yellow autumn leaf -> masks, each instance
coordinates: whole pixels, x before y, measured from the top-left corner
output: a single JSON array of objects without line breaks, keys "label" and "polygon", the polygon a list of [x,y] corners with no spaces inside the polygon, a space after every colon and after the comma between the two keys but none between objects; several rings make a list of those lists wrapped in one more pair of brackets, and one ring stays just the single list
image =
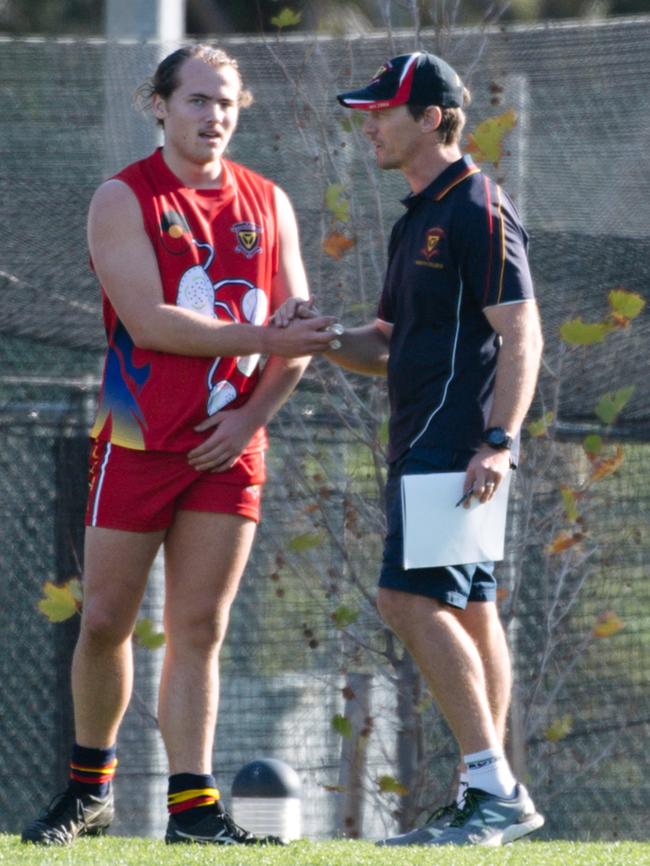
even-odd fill
[{"label": "yellow autumn leaf", "polygon": [[557,742],[563,739],[572,731],[574,719],[571,715],[567,714],[555,720],[544,732],[545,738],[550,742]]},{"label": "yellow autumn leaf", "polygon": [[329,185],[325,192],[325,206],[335,219],[343,223],[348,223],[350,219],[349,201],[344,197],[345,191],[342,184],[335,183]]},{"label": "yellow autumn leaf", "polygon": [[155,650],[164,646],[166,639],[164,632],[157,631],[153,622],[150,618],[142,618],[136,624],[134,635],[137,644],[150,650]]},{"label": "yellow autumn leaf", "polygon": [[577,492],[567,485],[561,485],[560,488],[561,495],[564,506],[567,519],[570,523],[575,523],[579,515],[577,507],[577,500],[578,496]]},{"label": "yellow autumn leaf", "polygon": [[528,433],[532,438],[538,438],[547,435],[549,426],[554,421],[554,413],[551,411],[547,411],[542,417],[529,423],[527,427]]},{"label": "yellow autumn leaf", "polygon": [[299,11],[297,12],[288,7],[284,7],[279,14],[271,18],[271,23],[279,29],[283,29],[287,27],[295,26],[300,23],[302,15]]},{"label": "yellow autumn leaf", "polygon": [[404,796],[408,794],[408,788],[393,777],[389,775],[382,775],[376,780],[380,791],[383,793],[395,793]]},{"label": "yellow autumn leaf", "polygon": [[[38,602],[38,608],[47,618],[51,623],[63,622],[75,615],[79,611],[80,603],[74,595],[79,589],[75,585],[71,588],[71,581],[59,587],[50,581],[46,581],[43,588],[45,597]],[[80,583],[75,578],[76,584]]]},{"label": "yellow autumn leaf", "polygon": [[78,606],[80,607],[82,603],[83,599],[83,590],[81,581],[77,578],[71,578],[66,584],[75,600],[78,602]]},{"label": "yellow autumn leaf", "polygon": [[591,345],[602,342],[611,330],[611,325],[606,322],[586,323],[582,321],[581,316],[576,319],[564,322],[560,328],[560,335],[562,340],[573,345]]},{"label": "yellow autumn leaf", "polygon": [[618,325],[627,326],[631,320],[637,317],[642,311],[646,304],[646,302],[640,294],[628,291],[620,287],[609,292],[608,298],[612,317]]},{"label": "yellow autumn leaf", "polygon": [[482,121],[468,137],[468,143],[466,149],[477,162],[491,162],[497,167],[504,154],[503,143],[504,137],[513,129],[517,122],[517,114],[512,108],[499,115]]},{"label": "yellow autumn leaf", "polygon": [[623,629],[625,625],[623,621],[615,612],[610,610],[605,612],[599,616],[593,630],[594,637],[605,638],[611,637]]}]

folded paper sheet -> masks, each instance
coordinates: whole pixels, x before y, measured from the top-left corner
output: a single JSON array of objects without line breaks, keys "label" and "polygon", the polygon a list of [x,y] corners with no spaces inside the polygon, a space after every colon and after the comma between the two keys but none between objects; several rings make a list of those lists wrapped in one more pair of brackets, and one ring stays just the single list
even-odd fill
[{"label": "folded paper sheet", "polygon": [[470,508],[455,505],[463,495],[464,472],[454,473],[439,473],[402,476],[402,491],[404,546],[404,568],[408,569],[501,560],[504,554],[505,528],[511,472],[500,483],[492,499],[487,503],[481,504],[472,496]]}]

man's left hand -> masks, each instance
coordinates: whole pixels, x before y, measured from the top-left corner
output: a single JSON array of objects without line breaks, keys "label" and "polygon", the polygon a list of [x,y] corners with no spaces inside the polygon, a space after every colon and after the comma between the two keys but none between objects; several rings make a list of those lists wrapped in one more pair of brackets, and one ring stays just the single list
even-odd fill
[{"label": "man's left hand", "polygon": [[[484,444],[469,462],[467,469],[463,490],[466,492],[472,489],[472,494],[482,503],[488,502],[493,496],[498,486],[507,473],[510,467],[510,450],[496,450]],[[471,497],[464,502],[465,509],[470,507]]]}]

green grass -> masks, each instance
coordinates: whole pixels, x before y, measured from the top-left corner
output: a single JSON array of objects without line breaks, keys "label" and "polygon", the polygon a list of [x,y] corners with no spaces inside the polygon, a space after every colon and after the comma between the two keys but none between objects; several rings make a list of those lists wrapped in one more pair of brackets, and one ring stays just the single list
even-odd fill
[{"label": "green grass", "polygon": [[411,848],[396,850],[380,849],[368,842],[337,841],[333,842],[295,842],[285,848],[215,848],[211,846],[165,846],[163,842],[119,837],[105,837],[101,839],[82,839],[69,848],[51,849],[22,845],[17,836],[0,835],[0,863],[12,866],[52,866],[157,866],[239,866],[650,866],[650,843],[630,842],[609,843],[521,842],[498,849],[451,849]]}]

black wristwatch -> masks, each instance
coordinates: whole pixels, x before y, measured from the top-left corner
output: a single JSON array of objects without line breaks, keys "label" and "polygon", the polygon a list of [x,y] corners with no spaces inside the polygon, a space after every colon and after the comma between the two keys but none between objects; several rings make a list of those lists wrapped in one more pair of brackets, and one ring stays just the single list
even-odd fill
[{"label": "black wristwatch", "polygon": [[501,427],[492,427],[485,430],[482,436],[482,441],[495,450],[509,450],[512,448],[513,438],[508,434],[506,430]]}]

